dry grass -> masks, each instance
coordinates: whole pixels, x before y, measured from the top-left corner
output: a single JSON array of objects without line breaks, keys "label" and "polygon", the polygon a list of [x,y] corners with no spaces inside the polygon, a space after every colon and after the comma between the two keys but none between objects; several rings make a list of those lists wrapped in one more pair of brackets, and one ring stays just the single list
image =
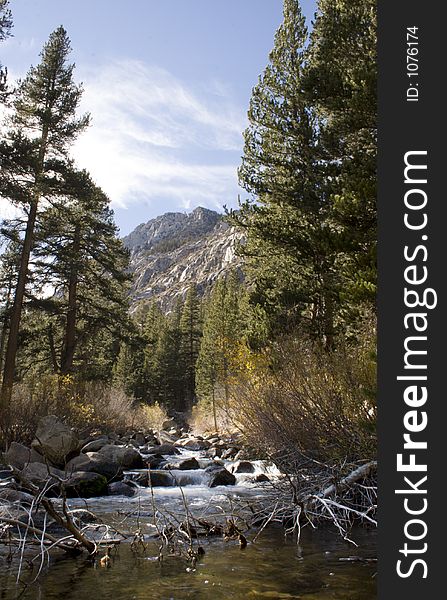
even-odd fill
[{"label": "dry grass", "polygon": [[42,416],[53,414],[80,431],[87,432],[95,430],[103,432],[128,430],[136,428],[140,430],[159,429],[161,424],[166,418],[166,413],[158,405],[152,407],[141,405],[120,389],[96,382],[76,382],[71,377],[43,376],[37,380],[18,384],[14,387],[10,415],[9,441],[19,441],[26,444],[32,441],[39,420]]},{"label": "dry grass", "polygon": [[[189,422],[193,432],[200,434],[216,432],[216,425],[214,421],[213,409],[211,401],[207,399],[202,399],[193,407],[191,416]],[[231,433],[234,429],[234,423],[227,410],[223,409],[224,402],[219,400],[219,397],[216,401],[216,415],[217,431],[220,433]]]}]

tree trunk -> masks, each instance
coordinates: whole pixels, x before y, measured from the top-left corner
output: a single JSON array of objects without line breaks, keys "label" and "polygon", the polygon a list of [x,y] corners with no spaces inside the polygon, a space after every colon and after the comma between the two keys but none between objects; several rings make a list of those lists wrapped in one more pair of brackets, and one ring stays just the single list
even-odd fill
[{"label": "tree trunk", "polygon": [[48,339],[49,343],[50,351],[53,367],[54,372],[57,373],[59,372],[59,366],[57,360],[56,351],[54,342],[53,329],[51,323],[48,328]]},{"label": "tree trunk", "polygon": [[34,188],[32,197],[30,201],[30,207],[21,256],[17,282],[9,327],[9,332],[6,350],[2,384],[0,395],[0,426],[7,439],[7,434],[9,426],[10,407],[15,370],[16,358],[18,346],[18,339],[23,303],[27,280],[29,262],[34,240],[34,232],[40,195],[39,188],[40,181],[43,171],[48,139],[48,125],[43,125],[38,157],[34,180]]},{"label": "tree trunk", "polygon": [[215,390],[214,385],[213,383],[212,398],[213,414],[215,431],[218,432],[217,417],[216,407],[215,394]]},{"label": "tree trunk", "polygon": [[78,270],[78,264],[80,245],[80,225],[76,224],[73,246],[73,255],[74,259],[72,268],[70,272],[68,291],[68,305],[66,322],[65,337],[63,355],[61,361],[61,370],[62,374],[67,374],[71,372],[73,367],[73,363],[76,346],[77,300]]},{"label": "tree trunk", "polygon": [[18,278],[10,320],[8,342],[7,342],[4,367],[0,401],[1,425],[4,432],[8,429],[11,397],[14,378],[16,357],[18,345],[18,339],[21,316],[27,278],[29,261],[32,248],[35,223],[37,214],[38,200],[37,194],[34,200],[31,202],[26,231],[21,256]]},{"label": "tree trunk", "polygon": [[8,283],[8,288],[6,296],[4,311],[4,315],[1,335],[0,344],[0,373],[3,368],[3,363],[4,353],[7,336],[8,329],[9,325],[9,315],[11,303],[11,297],[13,286],[12,279],[13,277],[11,269],[11,274]]}]

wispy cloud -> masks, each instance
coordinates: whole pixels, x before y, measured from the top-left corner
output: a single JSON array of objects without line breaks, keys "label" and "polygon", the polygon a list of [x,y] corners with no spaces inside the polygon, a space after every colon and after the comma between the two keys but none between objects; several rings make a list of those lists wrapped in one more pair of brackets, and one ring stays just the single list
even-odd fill
[{"label": "wispy cloud", "polygon": [[[169,200],[169,205],[187,209],[199,204],[213,208],[232,203],[237,192],[237,168],[242,147],[242,132],[245,126],[245,115],[232,96],[231,88],[222,81],[212,80],[194,88],[178,79],[166,70],[137,61],[124,60],[76,71],[76,79],[83,81],[84,89],[80,111],[92,113],[91,125],[76,141],[72,153],[78,166],[88,169],[95,180],[109,196],[114,208],[132,208],[139,204],[145,207],[145,217],[152,204],[157,211],[163,204],[163,199]],[[6,217],[16,213],[12,207],[0,199],[0,217]]]},{"label": "wispy cloud", "polygon": [[177,200],[182,207],[187,208],[199,202],[209,206],[219,206],[231,200],[228,196],[236,192],[236,169],[241,151],[242,140],[241,133],[245,124],[244,114],[235,104],[227,87],[216,81],[210,82],[209,88],[200,92],[193,90],[164,69],[149,66],[137,61],[121,61],[80,73],[84,83],[82,109],[92,113],[92,124],[76,143],[73,153],[78,163],[89,170],[117,207],[126,207],[135,202],[166,197]]}]

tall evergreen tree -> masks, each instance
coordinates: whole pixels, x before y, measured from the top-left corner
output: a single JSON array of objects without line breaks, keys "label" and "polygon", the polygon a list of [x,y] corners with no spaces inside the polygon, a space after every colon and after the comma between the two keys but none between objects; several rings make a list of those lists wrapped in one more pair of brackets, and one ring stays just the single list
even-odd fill
[{"label": "tall evergreen tree", "polygon": [[13,106],[14,110],[5,139],[1,143],[0,193],[27,212],[27,222],[23,240],[20,264],[11,314],[1,393],[1,411],[6,421],[11,397],[18,343],[19,330],[24,296],[27,282],[30,257],[33,248],[36,220],[41,199],[50,200],[59,192],[60,180],[57,174],[62,163],[66,161],[70,144],[88,124],[88,117],[77,118],[75,114],[80,100],[82,89],[73,82],[73,65],[68,65],[67,60],[70,50],[70,44],[66,31],[60,26],[51,35],[41,54],[41,63],[36,67],[32,67],[19,86]]},{"label": "tall evergreen tree", "polygon": [[52,205],[42,211],[36,233],[36,244],[33,274],[36,281],[40,276],[46,285],[51,284],[55,291],[53,298],[54,311],[63,325],[57,370],[63,374],[69,374],[74,370],[76,350],[88,339],[96,336],[100,330],[106,329],[117,338],[131,327],[127,314],[127,284],[129,277],[126,273],[128,256],[119,238],[107,196],[93,182],[87,172],[67,168],[65,172],[65,192],[63,205]]},{"label": "tall evergreen tree", "polygon": [[135,331],[127,341],[123,341],[120,346],[119,353],[113,367],[113,382],[115,386],[124,390],[128,396],[132,396],[142,401],[148,401],[147,377],[145,370],[145,339]]},{"label": "tall evergreen tree", "polygon": [[12,239],[10,238],[0,258],[0,317],[1,321],[0,344],[0,373],[3,365],[4,354],[9,327],[9,322],[13,293],[16,283],[16,279],[19,255],[19,241],[17,235],[12,234]]},{"label": "tall evergreen tree", "polygon": [[373,0],[320,0],[310,44],[309,63],[306,86],[321,120],[321,141],[330,160],[331,190],[331,203],[333,207],[333,223],[339,232],[341,253],[338,267],[343,277],[343,300],[375,303],[376,277],[375,249],[377,236],[376,229],[377,90],[377,3]]},{"label": "tall evergreen tree", "polygon": [[226,408],[229,404],[229,379],[232,372],[231,368],[233,356],[239,343],[243,328],[240,312],[240,286],[235,272],[231,272],[226,276],[216,282],[205,310],[202,340],[196,366],[196,373],[197,393],[200,398],[211,402],[214,416],[215,424],[217,429],[216,408],[218,403]]},{"label": "tall evergreen tree", "polygon": [[276,34],[274,47],[270,55],[270,61],[253,92],[248,113],[250,124],[245,133],[244,155],[239,173],[241,183],[254,198],[242,204],[240,213],[233,213],[233,219],[248,231],[248,241],[243,250],[255,288],[253,299],[264,307],[281,328],[288,327],[298,321],[306,322],[310,331],[331,347],[334,335],[334,303],[338,292],[335,262],[336,247],[330,223],[330,212],[319,135],[319,119],[308,97],[305,86],[307,30],[298,0],[284,0],[284,19]]},{"label": "tall evergreen tree", "polygon": [[184,374],[181,367],[180,354],[180,344],[181,340],[180,325],[180,307],[178,304],[172,312],[165,317],[159,329],[155,350],[152,362],[152,378],[154,385],[154,400],[168,409],[183,410]]},{"label": "tall evergreen tree", "polygon": [[185,410],[191,409],[195,398],[195,369],[200,347],[201,331],[201,305],[198,297],[196,284],[192,284],[188,289],[182,309],[180,321],[180,332],[181,336],[180,347],[180,361],[184,379],[184,388]]},{"label": "tall evergreen tree", "polygon": [[158,400],[157,383],[159,378],[156,372],[156,356],[157,346],[161,331],[165,325],[165,316],[160,309],[157,303],[153,300],[149,305],[145,318],[143,333],[145,341],[144,358],[144,365],[146,385],[146,399],[149,403],[153,403]]},{"label": "tall evergreen tree", "polygon": [[[0,41],[2,41],[11,35],[12,21],[11,11],[9,9],[9,4],[8,0],[0,0]],[[6,91],[6,86],[7,70],[2,64],[0,59],[0,100],[2,100]]]}]

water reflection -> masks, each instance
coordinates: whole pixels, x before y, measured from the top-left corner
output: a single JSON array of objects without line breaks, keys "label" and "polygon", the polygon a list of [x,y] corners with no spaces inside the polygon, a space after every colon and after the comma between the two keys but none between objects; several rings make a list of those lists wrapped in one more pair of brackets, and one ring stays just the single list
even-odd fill
[{"label": "water reflection", "polygon": [[[122,545],[110,568],[93,567],[85,558],[56,560],[42,575],[39,583],[25,590],[16,587],[14,574],[7,569],[4,563],[0,566],[0,597],[5,600],[27,599],[102,600],[226,600],[230,598],[237,600],[254,599],[347,600],[372,600],[376,598],[375,563],[359,560],[375,556],[375,532],[356,530],[352,535],[359,544],[358,549],[340,539],[333,531],[304,529],[299,548],[291,539],[286,541],[280,528],[269,528],[257,541],[242,551],[236,543],[214,540],[204,544],[206,554],[193,570],[183,559],[168,556],[161,564],[153,558],[157,555],[157,543],[150,544],[146,555],[134,556],[128,544]],[[23,577],[33,577],[32,573]]]}]

